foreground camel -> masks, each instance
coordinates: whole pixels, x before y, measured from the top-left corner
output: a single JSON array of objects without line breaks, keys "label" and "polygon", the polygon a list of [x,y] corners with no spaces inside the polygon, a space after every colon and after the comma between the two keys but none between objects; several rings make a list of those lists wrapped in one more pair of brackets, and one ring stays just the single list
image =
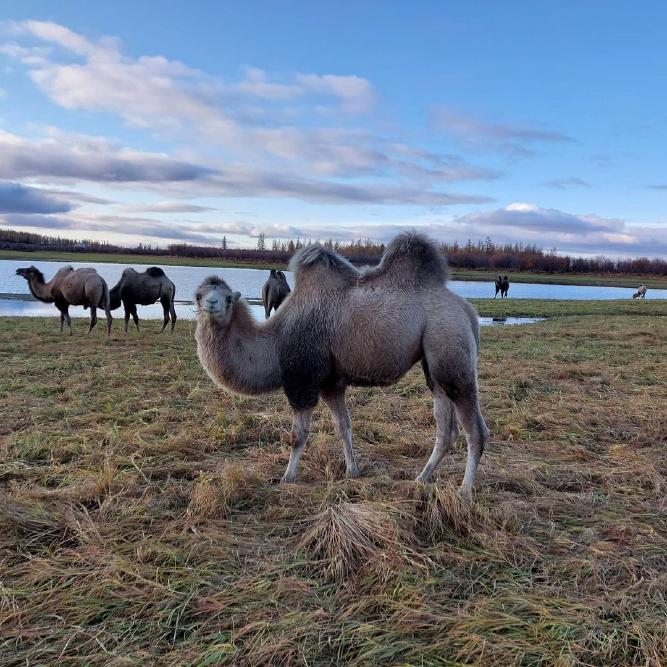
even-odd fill
[{"label": "foreground camel", "polygon": [[647,289],[648,288],[644,285],[640,285],[636,293],[634,293],[632,297],[633,299],[638,298],[644,299],[646,295]]},{"label": "foreground camel", "polygon": [[174,306],[175,286],[160,267],[150,267],[145,271],[140,273],[131,268],[125,269],[122,273],[121,279],[110,291],[111,310],[119,308],[122,300],[125,312],[125,332],[127,332],[130,316],[133,318],[137,331],[139,331],[139,321],[136,305],[151,305],[160,300],[163,308],[163,326],[159,333],[163,333],[171,318],[171,331],[173,332],[177,318]]},{"label": "foreground camel", "polygon": [[97,320],[96,308],[102,308],[106,314],[108,334],[110,334],[112,321],[109,291],[106,281],[100,276],[94,268],[81,268],[76,270],[69,266],[63,268],[58,271],[50,282],[46,283],[43,274],[34,266],[16,269],[16,274],[21,276],[27,280],[32,295],[37,299],[45,303],[54,303],[60,312],[60,329],[62,333],[65,320],[72,335],[72,329],[71,318],[68,312],[69,305],[80,305],[85,308],[90,308],[91,318],[89,333],[96,324]]},{"label": "foreground camel", "polygon": [[270,269],[270,275],[262,289],[262,300],[265,311],[265,318],[268,319],[272,309],[276,311],[291,291],[290,287],[283,272]]},{"label": "foreground camel", "polygon": [[495,291],[494,300],[496,297],[500,291],[501,298],[507,298],[507,294],[509,289],[509,281],[507,276],[502,277],[498,276],[498,278],[495,282]]},{"label": "foreground camel", "polygon": [[212,275],[203,282],[195,294],[198,312],[196,335],[199,360],[214,382],[239,394],[258,394],[283,389],[293,409],[290,459],[281,481],[294,482],[297,466],[308,439],[313,410],[322,396],[332,413],[336,431],[343,444],[348,478],[360,474],[352,447],[351,423],[344,398],[347,385],[380,386],[393,384],[420,360],[428,384],[433,394],[436,435],[432,454],[416,480],[427,482],[458,435],[457,417],[466,433],[468,445],[467,463],[460,491],[465,498],[472,499],[472,487],[488,433],[479,405],[476,366],[480,330],[476,313],[467,302],[447,289],[448,266],[435,244],[419,234],[407,233],[399,235],[388,247],[379,265],[361,272],[331,250],[316,244],[301,249],[290,262],[296,285],[288,301],[268,322],[256,324],[245,302],[222,279]]}]

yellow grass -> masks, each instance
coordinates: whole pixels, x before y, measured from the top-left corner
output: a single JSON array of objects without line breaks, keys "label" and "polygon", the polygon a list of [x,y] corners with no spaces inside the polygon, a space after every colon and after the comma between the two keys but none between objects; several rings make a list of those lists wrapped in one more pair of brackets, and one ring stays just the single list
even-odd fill
[{"label": "yellow grass", "polygon": [[493,435],[480,467],[475,506],[466,506],[455,494],[466,461],[462,439],[443,462],[436,483],[424,486],[412,481],[430,452],[434,429],[429,392],[417,368],[392,389],[351,389],[350,402],[362,479],[345,481],[342,452],[326,409],[318,409],[296,485],[276,485],[288,458],[289,408],[283,396],[233,397],[213,387],[196,360],[191,323],[178,322],[176,335],[155,336],[157,323],[148,323],[141,335],[95,332],[60,337],[56,320],[0,319],[0,664],[4,665],[637,665],[667,665],[667,529],[666,482],[667,326],[663,317],[594,315],[557,318],[532,326],[484,329],[480,367],[483,407]]}]

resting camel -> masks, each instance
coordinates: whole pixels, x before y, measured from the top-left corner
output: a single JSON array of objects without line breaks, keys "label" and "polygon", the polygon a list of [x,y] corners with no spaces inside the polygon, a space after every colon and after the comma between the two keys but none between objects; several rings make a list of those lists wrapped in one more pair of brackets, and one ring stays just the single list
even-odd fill
[{"label": "resting camel", "polygon": [[427,482],[458,435],[457,417],[466,433],[468,446],[467,462],[460,492],[467,499],[471,499],[476,470],[489,434],[479,406],[476,367],[479,338],[478,318],[472,306],[447,288],[448,265],[435,244],[417,233],[405,233],[392,240],[377,267],[360,271],[336,253],[317,244],[307,246],[295,254],[290,264],[296,284],[288,302],[269,320],[260,324],[254,320],[245,302],[220,278],[212,276],[203,281],[195,295],[198,311],[196,335],[199,360],[214,382],[233,392],[252,395],[283,389],[293,410],[290,458],[281,482],[294,482],[299,460],[307,443],[313,411],[321,396],[331,411],[336,431],[342,441],[348,477],[357,477],[359,472],[352,445],[351,424],[345,401],[346,386],[387,386],[395,383],[419,360],[433,396],[436,433],[432,454],[416,480]]},{"label": "resting camel", "polygon": [[291,289],[283,272],[270,269],[270,275],[262,289],[262,300],[265,311],[265,318],[268,319],[272,309],[276,311],[290,293]]},{"label": "resting camel", "polygon": [[634,293],[632,297],[633,299],[638,298],[644,299],[646,295],[647,289],[648,288],[644,285],[640,285],[636,293]]},{"label": "resting camel", "polygon": [[136,305],[151,305],[160,300],[163,308],[163,326],[159,333],[164,331],[171,318],[171,331],[173,332],[177,318],[174,306],[175,286],[160,267],[151,267],[140,273],[131,268],[124,269],[120,280],[110,291],[111,310],[119,308],[122,300],[125,312],[125,332],[127,332],[130,316],[133,318],[137,331],[139,331],[139,321]]},{"label": "resting camel", "polygon": [[60,312],[60,329],[62,333],[66,320],[71,336],[72,332],[71,318],[68,312],[69,305],[82,305],[85,309],[90,307],[91,319],[89,333],[98,321],[96,311],[98,307],[105,311],[109,335],[111,329],[112,319],[110,308],[109,290],[106,282],[97,272],[94,268],[81,268],[76,270],[69,266],[60,269],[49,283],[45,283],[43,273],[33,266],[17,269],[16,274],[22,276],[28,281],[29,289],[35,298],[45,303],[54,303]]},{"label": "resting camel", "polygon": [[509,289],[509,281],[507,276],[502,277],[498,276],[497,280],[495,282],[495,293],[494,297],[495,299],[500,291],[501,298],[507,298],[507,294]]}]

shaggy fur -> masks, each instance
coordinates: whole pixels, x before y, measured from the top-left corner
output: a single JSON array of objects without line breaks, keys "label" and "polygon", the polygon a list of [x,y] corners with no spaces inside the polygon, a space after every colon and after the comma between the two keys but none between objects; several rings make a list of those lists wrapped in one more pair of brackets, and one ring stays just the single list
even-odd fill
[{"label": "shaggy fur", "polygon": [[35,266],[17,269],[16,274],[25,278],[28,282],[29,288],[33,296],[44,303],[54,303],[60,312],[61,333],[66,321],[71,335],[72,331],[71,318],[68,312],[69,305],[81,305],[85,308],[90,308],[91,318],[89,333],[96,324],[97,320],[96,311],[98,307],[105,311],[109,334],[111,329],[112,319],[110,308],[110,294],[106,281],[92,268],[83,268],[75,270],[70,266],[64,267],[58,271],[50,282],[45,282],[44,275]]},{"label": "shaggy fur", "polygon": [[270,275],[262,289],[262,300],[265,311],[265,318],[268,319],[272,310],[276,311],[290,293],[291,289],[283,272],[270,269]]},{"label": "shaggy fur", "polygon": [[163,326],[159,333],[163,333],[171,318],[171,331],[173,331],[177,319],[174,306],[175,286],[160,267],[151,267],[140,273],[131,268],[125,269],[120,280],[110,291],[111,310],[117,309],[122,303],[125,311],[125,329],[127,333],[130,315],[133,319],[138,332],[139,330],[139,321],[136,305],[150,305],[160,301],[163,308]]},{"label": "shaggy fur", "polygon": [[437,439],[430,458],[418,478],[427,482],[457,435],[457,417],[468,438],[468,458],[461,493],[470,499],[476,470],[488,433],[479,407],[476,370],[478,343],[478,319],[472,306],[446,288],[447,268],[436,246],[419,234],[403,234],[391,243],[378,267],[360,272],[344,259],[322,246],[308,246],[295,255],[291,263],[296,286],[288,300],[269,321],[257,325],[243,300],[221,279],[212,277],[204,281],[195,295],[198,307],[197,344],[200,361],[215,382],[235,392],[253,394],[283,389],[293,409],[292,452],[283,481],[293,482],[300,457],[307,441],[313,409],[321,397],[331,410],[336,430],[343,443],[348,477],[358,476],[358,469],[352,446],[351,424],[345,403],[345,388],[350,385],[376,386],[393,384],[416,363],[422,361],[427,383],[433,392]]},{"label": "shaggy fur", "polygon": [[644,299],[646,295],[647,289],[648,288],[644,285],[640,285],[636,293],[634,293],[632,297],[633,299],[638,298]]},{"label": "shaggy fur", "polygon": [[503,277],[499,276],[495,282],[495,293],[494,297],[495,299],[500,291],[501,298],[507,298],[507,294],[509,289],[510,284],[507,276]]}]

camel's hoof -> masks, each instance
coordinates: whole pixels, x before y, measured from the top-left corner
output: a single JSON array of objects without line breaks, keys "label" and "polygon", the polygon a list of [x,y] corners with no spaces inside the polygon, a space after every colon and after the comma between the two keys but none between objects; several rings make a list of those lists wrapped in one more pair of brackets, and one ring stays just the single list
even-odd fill
[{"label": "camel's hoof", "polygon": [[346,478],[349,479],[356,479],[360,477],[360,473],[358,469],[359,468],[354,467],[356,468],[350,470],[346,470]]},{"label": "camel's hoof", "polygon": [[471,505],[473,504],[473,496],[472,489],[468,487],[461,487],[458,491],[458,495],[466,504]]},{"label": "camel's hoof", "polygon": [[282,486],[287,484],[291,484],[295,482],[295,477],[292,477],[282,476],[279,481],[279,485]]},{"label": "camel's hoof", "polygon": [[421,474],[416,477],[415,481],[424,484],[428,484],[430,481],[430,476],[424,476]]}]

